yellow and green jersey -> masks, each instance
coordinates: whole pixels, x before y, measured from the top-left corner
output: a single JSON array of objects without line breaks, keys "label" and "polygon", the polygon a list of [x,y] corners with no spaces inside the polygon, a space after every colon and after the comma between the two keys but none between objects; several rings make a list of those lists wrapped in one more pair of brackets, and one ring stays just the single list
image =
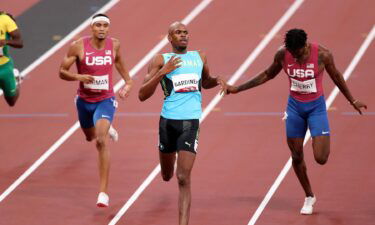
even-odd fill
[{"label": "yellow and green jersey", "polygon": [[[16,24],[11,17],[4,13],[0,13],[0,40],[9,40],[9,37],[10,39],[9,33],[14,31],[18,29],[17,25]],[[0,47],[0,65],[2,65],[6,63],[10,60],[9,53],[9,46],[5,45],[5,46]]]}]

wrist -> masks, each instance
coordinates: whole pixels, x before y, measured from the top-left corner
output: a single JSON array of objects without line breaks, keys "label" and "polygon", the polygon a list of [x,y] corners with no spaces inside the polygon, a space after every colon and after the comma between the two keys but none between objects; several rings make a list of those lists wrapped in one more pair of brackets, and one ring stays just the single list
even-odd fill
[{"label": "wrist", "polygon": [[353,105],[357,103],[359,101],[357,100],[353,100],[349,102],[351,103],[349,104]]}]

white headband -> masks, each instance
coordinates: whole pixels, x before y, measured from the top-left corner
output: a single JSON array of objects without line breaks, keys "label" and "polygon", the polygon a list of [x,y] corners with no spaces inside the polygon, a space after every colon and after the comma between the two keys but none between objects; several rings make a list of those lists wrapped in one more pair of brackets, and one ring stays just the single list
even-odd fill
[{"label": "white headband", "polygon": [[106,22],[106,23],[110,24],[110,22],[109,18],[108,18],[104,16],[100,16],[93,18],[91,22],[91,26],[92,25],[97,22],[102,21]]}]

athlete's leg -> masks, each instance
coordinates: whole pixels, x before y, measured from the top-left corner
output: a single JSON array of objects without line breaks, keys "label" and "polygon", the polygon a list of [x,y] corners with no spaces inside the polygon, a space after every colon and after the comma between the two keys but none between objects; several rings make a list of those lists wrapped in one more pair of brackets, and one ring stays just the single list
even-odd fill
[{"label": "athlete's leg", "polygon": [[77,96],[75,100],[76,105],[78,113],[78,116],[81,128],[86,138],[86,140],[90,142],[96,139],[96,132],[94,124],[93,115],[95,108],[93,104],[85,102],[85,101]]},{"label": "athlete's leg", "polygon": [[326,110],[326,106],[323,96],[317,100],[313,111],[310,115],[308,119],[309,128],[311,132],[313,139],[312,145],[313,147],[314,157],[317,163],[323,165],[327,162],[330,152],[330,131],[327,112]]},{"label": "athlete's leg", "polygon": [[95,126],[96,134],[96,147],[98,151],[99,160],[98,161],[99,170],[100,182],[100,189],[99,187],[100,192],[104,192],[107,193],[108,183],[109,178],[110,160],[110,154],[109,150],[107,146],[107,137],[109,128],[111,124],[109,120],[105,119],[98,119]]},{"label": "athlete's leg", "polygon": [[161,174],[164,181],[168,181],[173,177],[174,171],[174,167],[176,159],[176,152],[166,153],[159,151],[159,155],[161,170]]},{"label": "athlete's leg", "polygon": [[171,121],[160,116],[159,127],[159,157],[161,169],[161,174],[164,181],[169,181],[173,177],[176,158],[176,152],[177,148],[176,143],[178,135],[178,132],[174,130],[173,124],[176,121]]},{"label": "athlete's leg", "polygon": [[297,177],[305,192],[306,196],[313,196],[310,183],[307,174],[307,170],[306,165],[304,160],[303,145],[304,138],[307,130],[307,122],[305,118],[300,114],[303,114],[303,110],[302,105],[291,97],[289,97],[287,110],[286,115],[286,126],[287,140],[288,146],[291,152],[292,162],[293,168]]},{"label": "athlete's leg", "polygon": [[15,93],[15,95],[11,96],[5,96],[4,94],[5,99],[9,106],[13,107],[13,105],[14,107],[19,97],[20,91],[20,90],[17,86]]},{"label": "athlete's leg", "polygon": [[83,128],[81,127],[82,130],[86,138],[86,140],[90,142],[96,139],[96,132],[95,127],[87,128]]},{"label": "athlete's leg", "polygon": [[190,212],[191,198],[191,173],[195,159],[196,155],[194,152],[180,150],[178,151],[177,168],[176,175],[178,180],[179,190],[179,199],[178,203],[179,207],[179,225],[187,225],[189,221]]},{"label": "athlete's leg", "polygon": [[1,76],[0,84],[0,88],[3,89],[4,93],[4,97],[6,101],[9,106],[13,107],[18,99],[20,91],[15,78],[14,75],[13,68],[14,68],[12,59],[10,61],[5,64],[0,66],[0,78]]},{"label": "athlete's leg", "polygon": [[304,138],[287,138],[287,142],[290,150],[291,150],[292,162],[293,168],[297,177],[305,192],[306,197],[313,196],[314,196],[311,187],[307,174],[307,170],[306,165],[304,160],[303,145]]},{"label": "athlete's leg", "polygon": [[313,137],[313,141],[312,143],[315,161],[323,166],[327,161],[330,153],[330,136],[315,136],[317,137]]},{"label": "athlete's leg", "polygon": [[110,98],[102,101],[98,104],[93,116],[94,124],[95,122],[96,138],[96,147],[98,151],[99,160],[98,161],[100,180],[100,192],[107,192],[109,176],[110,164],[110,153],[107,145],[107,141],[108,132],[112,122],[114,116],[115,108],[113,102],[114,98]]}]

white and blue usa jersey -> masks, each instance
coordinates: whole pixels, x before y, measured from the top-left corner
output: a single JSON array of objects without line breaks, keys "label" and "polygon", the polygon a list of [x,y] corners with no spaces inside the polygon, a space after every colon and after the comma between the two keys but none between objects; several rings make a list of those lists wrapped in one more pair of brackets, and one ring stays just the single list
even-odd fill
[{"label": "white and blue usa jersey", "polygon": [[201,92],[201,84],[203,65],[202,60],[198,51],[189,51],[184,54],[167,53],[163,54],[164,64],[169,61],[172,56],[175,55],[180,58],[182,62],[181,67],[166,75],[160,82],[165,96],[164,102],[161,113],[161,116],[167,119],[183,120],[192,119],[200,119],[202,112],[201,101],[202,103]]}]

